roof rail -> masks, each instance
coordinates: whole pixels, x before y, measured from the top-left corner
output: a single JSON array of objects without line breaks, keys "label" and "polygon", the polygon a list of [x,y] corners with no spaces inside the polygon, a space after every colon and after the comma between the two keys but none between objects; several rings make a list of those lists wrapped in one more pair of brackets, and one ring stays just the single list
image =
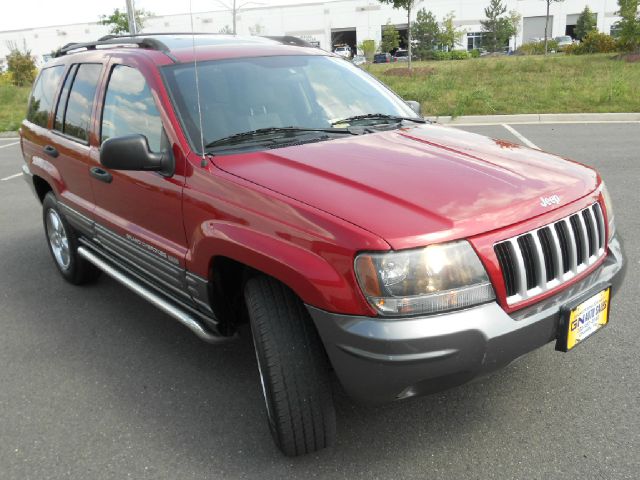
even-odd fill
[{"label": "roof rail", "polygon": [[298,37],[292,36],[262,36],[265,38],[280,42],[282,44],[295,46],[304,47],[314,48],[314,45]]},{"label": "roof rail", "polygon": [[84,49],[87,50],[94,50],[99,46],[132,45],[143,48],[160,51],[166,54],[169,54],[169,49],[165,44],[154,38],[140,38],[133,36],[114,36],[108,35],[96,41],[83,43],[68,43],[56,51],[53,56],[55,58],[63,56],[76,50]]}]

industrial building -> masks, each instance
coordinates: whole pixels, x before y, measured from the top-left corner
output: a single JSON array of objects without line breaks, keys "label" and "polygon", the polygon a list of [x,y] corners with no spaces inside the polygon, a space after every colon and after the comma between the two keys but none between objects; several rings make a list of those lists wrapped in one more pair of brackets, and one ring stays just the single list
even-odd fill
[{"label": "industrial building", "polygon": [[[407,19],[406,12],[374,0],[328,0],[284,6],[265,5],[241,10],[236,14],[237,34],[254,35],[291,35],[300,37],[328,50],[339,44],[348,44],[354,49],[361,41],[371,39],[380,42],[384,25],[389,21],[400,30],[402,38],[406,38]],[[39,59],[66,43],[94,40],[110,31],[107,27],[96,22],[0,32],[0,60],[6,56],[9,44],[14,44],[21,48],[25,45]],[[440,19],[451,12],[455,14],[455,25],[464,33],[458,49],[472,49],[481,46],[481,21],[484,17],[484,9],[490,0],[429,0],[418,3],[411,17],[414,21],[418,9],[424,8],[431,11]],[[566,0],[559,3],[552,3],[549,27],[549,37],[572,34],[579,14],[587,4],[596,15],[598,29],[608,34],[619,19],[616,15],[618,7],[616,0]],[[508,11],[514,10],[520,13],[522,20],[519,34],[510,41],[510,48],[544,36],[546,2],[539,0],[505,0]],[[156,16],[147,18],[143,32],[191,32],[191,17],[186,13],[176,15]],[[193,13],[194,30],[202,32],[219,32],[233,25],[231,11],[219,10]]]}]

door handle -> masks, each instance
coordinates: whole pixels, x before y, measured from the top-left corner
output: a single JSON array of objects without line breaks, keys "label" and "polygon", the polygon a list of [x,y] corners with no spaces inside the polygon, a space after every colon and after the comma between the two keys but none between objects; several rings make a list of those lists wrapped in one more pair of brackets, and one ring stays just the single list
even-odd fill
[{"label": "door handle", "polygon": [[112,175],[110,173],[103,169],[98,167],[92,167],[90,170],[90,175],[94,178],[105,183],[111,183],[113,179]]},{"label": "door handle", "polygon": [[44,153],[54,158],[56,158],[60,155],[59,154],[58,150],[54,147],[50,145],[46,145],[43,149]]}]

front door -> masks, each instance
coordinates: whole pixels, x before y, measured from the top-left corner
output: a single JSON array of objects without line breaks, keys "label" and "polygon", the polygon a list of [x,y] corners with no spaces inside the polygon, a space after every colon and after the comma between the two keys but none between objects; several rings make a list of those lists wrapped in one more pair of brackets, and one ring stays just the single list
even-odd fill
[{"label": "front door", "polygon": [[[184,263],[187,245],[182,216],[182,191],[184,183],[184,155],[176,155],[176,173],[169,178],[155,172],[110,170],[100,164],[98,152],[92,160],[91,181],[95,199],[96,236],[102,246],[169,295],[175,296],[191,304],[191,299],[186,292]],[[146,137],[151,151],[158,152],[167,150],[172,151],[176,142],[167,136],[159,109],[152,94],[153,88],[139,69],[134,66],[111,62],[109,66],[109,77],[99,105],[97,130],[100,144],[106,139],[132,134],[141,134]]]}]

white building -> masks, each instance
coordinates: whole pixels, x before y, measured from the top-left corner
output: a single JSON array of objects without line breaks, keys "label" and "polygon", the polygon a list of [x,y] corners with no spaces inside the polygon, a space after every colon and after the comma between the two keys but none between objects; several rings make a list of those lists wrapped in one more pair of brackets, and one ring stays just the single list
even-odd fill
[{"label": "white building", "polygon": [[[407,25],[406,12],[374,0],[328,0],[300,5],[280,6],[265,6],[244,9],[237,14],[237,34],[284,35],[294,35],[318,43],[321,48],[329,50],[337,44],[344,43],[354,46],[364,40],[371,39],[380,42],[383,25],[390,21],[404,33]],[[93,23],[87,23],[0,32],[0,60],[7,55],[9,41],[21,47],[25,45],[39,58],[67,43],[94,40],[108,33],[108,27]],[[597,26],[600,31],[610,34],[611,26],[619,20],[615,13],[618,8],[616,0],[566,0],[560,3],[552,3],[549,33],[550,37],[572,33],[579,13],[588,5],[597,16]],[[465,32],[461,44],[456,48],[467,49],[479,46],[480,20],[484,19],[484,9],[490,0],[426,0],[417,4],[416,12],[420,8],[431,10],[440,20],[450,12],[454,12],[456,27]],[[546,3],[540,0],[503,0],[509,11],[517,10],[523,17],[517,44],[544,36],[545,13]],[[146,22],[144,32],[191,32],[191,20],[188,13],[184,14],[151,17]],[[222,10],[193,13],[194,30],[202,32],[218,32],[232,24],[231,12]],[[415,21],[415,11],[411,18]]]}]

